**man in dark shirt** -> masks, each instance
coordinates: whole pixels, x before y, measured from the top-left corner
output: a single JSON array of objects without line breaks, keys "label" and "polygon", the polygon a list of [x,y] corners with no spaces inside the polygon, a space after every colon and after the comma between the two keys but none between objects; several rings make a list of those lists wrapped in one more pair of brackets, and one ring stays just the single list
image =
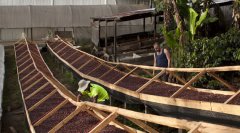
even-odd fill
[{"label": "man in dark shirt", "polygon": [[[163,67],[165,68],[170,67],[171,61],[170,54],[168,50],[164,48],[160,47],[160,46],[156,41],[154,44],[154,51],[155,49],[154,58],[154,66],[157,67]],[[164,79],[163,77],[163,80],[167,80],[167,75],[163,75]]]}]

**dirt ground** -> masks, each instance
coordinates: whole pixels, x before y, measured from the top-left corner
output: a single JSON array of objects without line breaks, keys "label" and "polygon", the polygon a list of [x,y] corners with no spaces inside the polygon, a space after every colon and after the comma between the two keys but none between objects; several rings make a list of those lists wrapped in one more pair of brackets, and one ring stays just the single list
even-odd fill
[{"label": "dirt ground", "polygon": [[29,131],[27,126],[27,122],[24,111],[22,99],[18,83],[16,67],[15,60],[14,51],[12,46],[5,46],[5,76],[3,94],[3,101],[2,105],[3,109],[2,124],[1,132],[4,133],[12,133],[15,131],[18,133],[28,133]]}]

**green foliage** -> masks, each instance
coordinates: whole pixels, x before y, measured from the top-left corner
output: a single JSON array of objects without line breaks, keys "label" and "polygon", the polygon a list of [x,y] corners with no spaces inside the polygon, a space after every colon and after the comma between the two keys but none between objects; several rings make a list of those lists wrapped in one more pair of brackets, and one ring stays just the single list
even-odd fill
[{"label": "green foliage", "polygon": [[239,35],[240,37],[240,31],[237,29],[231,29],[226,33],[219,36],[217,36],[211,39],[205,38],[196,40],[191,42],[187,48],[185,53],[187,53],[183,57],[185,60],[185,64],[181,64],[185,67],[213,67],[218,66],[235,65],[239,65],[240,57],[240,40]]},{"label": "green foliage", "polygon": [[194,39],[194,37],[196,33],[197,28],[201,25],[206,18],[208,13],[208,9],[202,13],[201,14],[198,20],[197,21],[197,17],[200,15],[192,8],[189,8],[189,30],[191,34],[192,38],[193,41]]}]

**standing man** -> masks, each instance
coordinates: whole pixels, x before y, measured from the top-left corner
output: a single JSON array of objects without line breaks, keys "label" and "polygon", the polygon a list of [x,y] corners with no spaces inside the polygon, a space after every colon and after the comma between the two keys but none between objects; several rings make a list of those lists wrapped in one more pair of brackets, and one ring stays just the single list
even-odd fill
[{"label": "standing man", "polygon": [[[160,47],[159,43],[155,42],[154,45],[154,51],[155,49],[154,58],[154,66],[157,67],[163,67],[165,68],[170,67],[171,61],[170,54],[168,50],[164,48]],[[167,75],[163,75],[163,80],[167,80]]]}]

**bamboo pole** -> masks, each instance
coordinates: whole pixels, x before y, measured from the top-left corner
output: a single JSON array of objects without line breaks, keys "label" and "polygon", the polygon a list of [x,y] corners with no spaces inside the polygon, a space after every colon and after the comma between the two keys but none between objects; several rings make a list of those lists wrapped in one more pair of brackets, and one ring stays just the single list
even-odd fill
[{"label": "bamboo pole", "polygon": [[221,83],[227,87],[228,87],[228,89],[232,91],[236,91],[237,90],[234,86],[230,85],[227,81],[224,80],[214,73],[213,72],[209,72],[208,74],[213,77]]},{"label": "bamboo pole", "polygon": [[182,87],[171,96],[171,98],[176,97],[183,91],[188,87],[194,82],[199,79],[202,75],[206,73],[206,71],[203,71],[201,72],[194,77],[189,81]]},{"label": "bamboo pole", "polygon": [[42,123],[47,119],[53,115],[55,113],[61,108],[68,103],[68,100],[67,99],[62,102],[52,110],[49,112],[43,117],[35,123],[34,124],[33,126],[38,126]]},{"label": "bamboo pole", "polygon": [[165,70],[163,70],[155,76],[141,87],[137,90],[136,91],[136,92],[140,92],[153,82],[155,81],[153,80],[155,80],[161,76],[167,71]]},{"label": "bamboo pole", "polygon": [[97,133],[103,129],[105,127],[119,115],[115,112],[113,112],[108,116],[95,127],[88,133]]},{"label": "bamboo pole", "polygon": [[55,133],[56,132],[68,122],[81,111],[84,109],[85,109],[85,104],[82,104],[82,106],[77,107],[75,111],[74,111],[63,120],[50,130],[48,133]]}]

